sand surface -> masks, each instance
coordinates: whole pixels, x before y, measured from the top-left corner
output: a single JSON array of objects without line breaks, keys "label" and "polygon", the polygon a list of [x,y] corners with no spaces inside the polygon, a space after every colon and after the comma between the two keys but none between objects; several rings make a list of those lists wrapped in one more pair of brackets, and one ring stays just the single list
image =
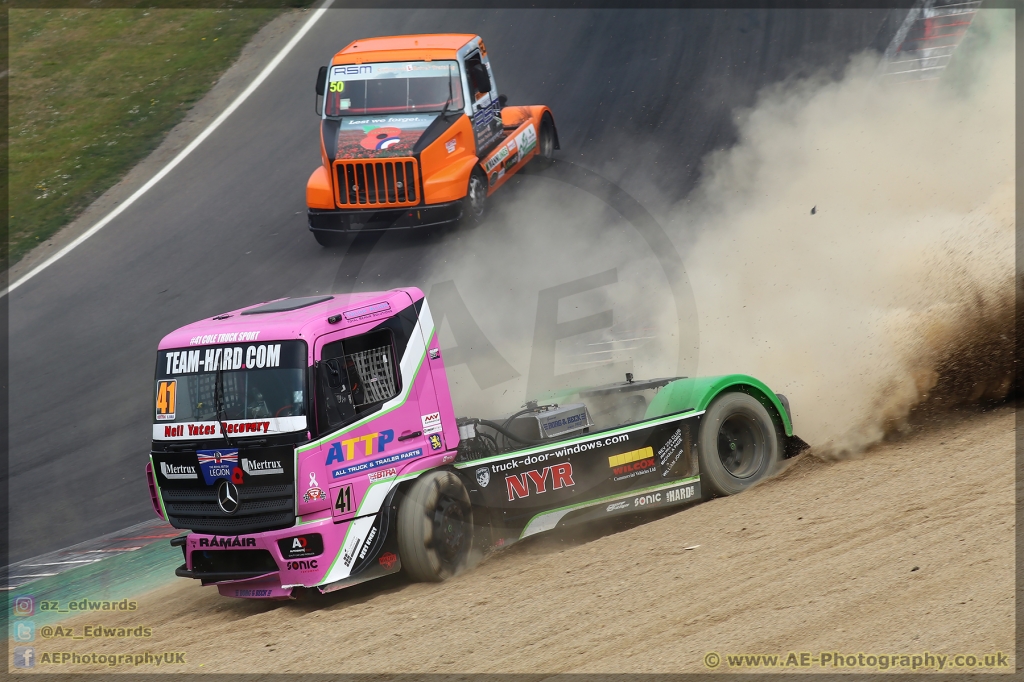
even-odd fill
[{"label": "sand surface", "polygon": [[[643,523],[534,538],[487,557],[480,565],[443,584],[413,584],[394,576],[306,602],[266,602],[229,599],[184,578],[140,597],[135,613],[65,621],[78,631],[89,623],[152,627],[150,639],[36,640],[37,658],[47,651],[126,653],[184,651],[186,664],[136,667],[134,672],[548,672],[706,672],[705,657],[711,651],[722,656],[716,670],[738,672],[725,655],[839,652],[846,654],[1005,654],[1009,665],[992,672],[1014,671],[1014,410],[1003,408],[957,416],[881,445],[856,459],[828,463],[804,454],[777,477],[741,495],[705,503]],[[62,672],[112,671],[107,665],[63,666]],[[807,671],[823,672],[814,662]],[[48,665],[34,671],[58,671]]]}]

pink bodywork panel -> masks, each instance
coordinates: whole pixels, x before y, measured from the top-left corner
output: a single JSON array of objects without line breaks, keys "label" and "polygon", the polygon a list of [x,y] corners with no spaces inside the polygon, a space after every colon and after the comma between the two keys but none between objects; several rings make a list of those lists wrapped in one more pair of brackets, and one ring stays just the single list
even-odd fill
[{"label": "pink bodywork panel", "polygon": [[[435,328],[424,300],[420,318],[421,331],[430,335],[426,343],[411,338],[401,361],[404,401],[372,414],[360,424],[296,447],[301,451],[296,458],[296,510],[302,525],[238,536],[242,541],[255,540],[245,549],[266,549],[278,564],[279,572],[257,578],[219,583],[218,588],[224,596],[251,598],[287,598],[292,590],[281,585],[321,585],[344,540],[351,519],[376,514],[394,478],[451,463],[460,438]],[[166,336],[159,344],[160,350],[224,343],[306,340],[311,366],[326,343],[365,333],[425,296],[418,288],[404,288],[384,292],[335,295],[333,299],[293,311],[241,316],[245,308],[187,325]],[[323,535],[324,554],[301,563],[291,562],[281,554],[277,540],[313,532]],[[195,533],[189,534],[186,549],[188,567],[192,569],[192,554],[217,536]],[[350,486],[351,509],[337,510],[338,494]],[[327,320],[335,314],[341,318],[333,324]],[[375,495],[363,504],[371,487]]]}]

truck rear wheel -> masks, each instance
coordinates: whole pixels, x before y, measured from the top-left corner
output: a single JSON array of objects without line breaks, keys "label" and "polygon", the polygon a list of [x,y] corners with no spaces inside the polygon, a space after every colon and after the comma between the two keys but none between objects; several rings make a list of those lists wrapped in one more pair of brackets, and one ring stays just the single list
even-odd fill
[{"label": "truck rear wheel", "polygon": [[773,472],[781,457],[781,446],[777,428],[767,410],[756,398],[742,392],[730,392],[717,396],[708,407],[702,419],[698,439],[698,458],[702,488],[717,495],[731,495],[747,489]]},{"label": "truck rear wheel", "polygon": [[555,142],[555,134],[554,125],[549,113],[544,113],[542,120],[538,140],[538,152],[536,158],[541,165],[550,165],[554,158]]},{"label": "truck rear wheel", "polygon": [[469,495],[460,478],[450,471],[434,471],[422,475],[409,490],[399,509],[397,531],[400,556],[404,570],[413,580],[439,582],[452,576],[466,561],[473,539],[473,515]]}]

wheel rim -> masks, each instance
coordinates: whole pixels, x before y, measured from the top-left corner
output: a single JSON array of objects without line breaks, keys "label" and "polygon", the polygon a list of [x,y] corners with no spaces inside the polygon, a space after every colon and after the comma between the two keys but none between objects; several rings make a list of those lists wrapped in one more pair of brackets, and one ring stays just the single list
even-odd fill
[{"label": "wheel rim", "polygon": [[442,497],[435,512],[433,542],[433,547],[444,563],[451,564],[457,561],[461,556],[465,539],[464,514],[460,504],[454,499],[447,497]]},{"label": "wheel rim", "polygon": [[478,176],[474,175],[470,180],[468,196],[470,205],[470,210],[474,217],[479,217],[483,214],[485,195],[485,190],[482,182]]},{"label": "wheel rim", "polygon": [[767,440],[759,423],[753,417],[743,414],[732,414],[723,421],[718,434],[718,455],[723,466],[729,474],[737,478],[747,478],[754,475],[760,470],[765,459],[767,444]]}]

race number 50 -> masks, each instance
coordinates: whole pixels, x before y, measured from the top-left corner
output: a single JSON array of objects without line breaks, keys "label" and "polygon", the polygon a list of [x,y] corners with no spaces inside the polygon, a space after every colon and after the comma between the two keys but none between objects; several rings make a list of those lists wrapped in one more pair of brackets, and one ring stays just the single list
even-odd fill
[{"label": "race number 50", "polygon": [[175,420],[176,388],[177,379],[158,381],[156,405],[156,420],[160,421]]}]

